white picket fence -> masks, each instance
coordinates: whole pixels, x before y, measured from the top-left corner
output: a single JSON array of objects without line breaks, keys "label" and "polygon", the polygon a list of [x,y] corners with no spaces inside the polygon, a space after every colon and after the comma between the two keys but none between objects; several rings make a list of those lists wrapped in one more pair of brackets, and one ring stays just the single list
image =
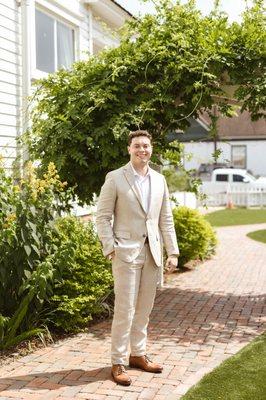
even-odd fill
[{"label": "white picket fence", "polygon": [[208,182],[203,184],[201,191],[207,195],[206,201],[207,206],[232,206],[257,207],[261,207],[261,208],[266,206],[266,185],[256,186],[244,183],[240,184],[235,183],[229,184]]}]

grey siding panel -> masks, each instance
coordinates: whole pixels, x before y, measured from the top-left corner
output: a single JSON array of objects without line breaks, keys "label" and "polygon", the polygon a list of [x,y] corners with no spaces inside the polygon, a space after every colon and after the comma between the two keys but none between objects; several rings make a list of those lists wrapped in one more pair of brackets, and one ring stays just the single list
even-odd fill
[{"label": "grey siding panel", "polygon": [[1,121],[2,119],[0,115],[0,137],[8,137],[15,138],[17,135],[18,127],[14,126],[8,126],[1,123]]},{"label": "grey siding panel", "polygon": [[[10,80],[12,81],[10,76],[6,75],[8,74],[21,75],[21,65],[20,65],[15,62],[8,61],[2,60],[0,58],[0,70],[2,73],[0,72],[0,80],[3,81],[10,82]],[[5,72],[5,79],[3,79],[4,75]],[[15,78],[14,82],[16,80]],[[6,72],[7,71],[9,72]]]},{"label": "grey siding panel", "polygon": [[3,61],[11,63],[17,65],[21,65],[21,59],[20,54],[10,53],[10,51],[3,49],[0,48],[0,60]]},{"label": "grey siding panel", "polygon": [[0,103],[0,114],[14,115],[19,116],[19,110],[18,106],[14,105],[12,105],[4,103]]},{"label": "grey siding panel", "polygon": [[0,48],[11,52],[12,53],[17,54],[21,54],[21,45],[19,43],[15,43],[10,40],[6,38],[1,37],[1,41]]},{"label": "grey siding panel", "polygon": [[21,78],[22,71],[21,66],[22,62],[21,57],[21,37],[20,14],[20,9],[15,0],[0,0],[0,153],[4,158],[4,165],[9,169],[16,156],[16,138],[20,131],[20,118],[21,96]]},{"label": "grey siding panel", "polygon": [[9,95],[5,93],[0,92],[0,103],[6,104],[8,107],[8,105],[17,106],[20,104],[21,100],[17,95]]},{"label": "grey siding panel", "polygon": [[6,27],[4,27],[0,25],[0,37],[5,38],[10,41],[14,43],[17,43],[19,34],[18,32],[15,32],[11,30]]},{"label": "grey siding panel", "polygon": [[19,84],[15,84],[3,82],[0,81],[0,91],[7,94],[13,94],[18,95],[20,94],[19,90],[20,88]]},{"label": "grey siding panel", "polygon": [[11,20],[4,15],[1,9],[2,9],[2,5],[0,3],[0,8],[1,12],[0,17],[0,25],[1,27],[5,27],[7,29],[11,32],[15,32],[18,33],[20,27],[18,25],[14,25],[13,22],[15,22]]},{"label": "grey siding panel", "polygon": [[5,82],[11,84],[21,84],[21,76],[22,70],[21,72],[21,67],[17,67],[16,73],[13,73],[6,70],[0,70],[0,80],[1,82]]},{"label": "grey siding panel", "polygon": [[[4,3],[5,4],[1,4],[1,16],[2,14],[5,18],[10,19],[13,23],[13,21],[18,22],[19,15],[19,11],[17,7],[17,3],[15,2],[14,1],[12,5],[12,1],[4,2]],[[3,3],[3,1],[1,2]],[[8,7],[7,5],[8,3]]]}]

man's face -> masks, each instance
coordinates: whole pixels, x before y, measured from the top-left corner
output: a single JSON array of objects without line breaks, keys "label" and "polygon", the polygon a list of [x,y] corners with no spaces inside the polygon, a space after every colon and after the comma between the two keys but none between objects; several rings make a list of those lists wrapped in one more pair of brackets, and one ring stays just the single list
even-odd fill
[{"label": "man's face", "polygon": [[150,140],[150,139],[145,136],[140,136],[132,139],[130,146],[128,146],[128,151],[130,155],[130,159],[132,163],[136,165],[140,165],[147,164],[152,154],[152,146]]}]

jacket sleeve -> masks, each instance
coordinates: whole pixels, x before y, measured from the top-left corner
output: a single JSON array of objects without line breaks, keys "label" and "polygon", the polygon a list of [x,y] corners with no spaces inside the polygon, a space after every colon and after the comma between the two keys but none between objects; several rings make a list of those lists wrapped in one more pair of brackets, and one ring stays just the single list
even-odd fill
[{"label": "jacket sleeve", "polygon": [[109,172],[106,176],[105,182],[101,189],[100,195],[98,200],[96,218],[96,225],[99,238],[102,244],[103,250],[103,254],[106,256],[111,253],[114,249],[114,239],[112,223],[112,219],[114,212],[116,200],[116,186],[114,180]]},{"label": "jacket sleeve", "polygon": [[164,177],[163,176],[164,192],[163,200],[160,212],[159,221],[159,228],[161,232],[163,239],[164,244],[168,256],[174,254],[179,255],[179,250],[177,242],[176,234],[174,226],[173,216],[169,197],[169,193],[167,185]]}]

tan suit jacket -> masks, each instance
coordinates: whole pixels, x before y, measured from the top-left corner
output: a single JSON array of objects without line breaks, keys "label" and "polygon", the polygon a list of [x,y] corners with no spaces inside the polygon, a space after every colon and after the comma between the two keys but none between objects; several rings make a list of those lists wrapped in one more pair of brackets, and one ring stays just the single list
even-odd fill
[{"label": "tan suit jacket", "polygon": [[158,173],[154,170],[150,168],[150,179],[151,185],[150,204],[148,212],[146,214],[142,204],[141,194],[135,182],[134,174],[130,162],[124,166],[107,174],[105,182],[102,187],[98,202],[96,221],[98,234],[103,246],[103,254],[106,256],[114,251],[120,260],[131,263],[140,253],[143,247],[146,237],[148,237],[151,252],[157,266],[162,266],[162,244],[164,244],[168,255],[175,254],[179,254],[168,190],[164,176]]}]

